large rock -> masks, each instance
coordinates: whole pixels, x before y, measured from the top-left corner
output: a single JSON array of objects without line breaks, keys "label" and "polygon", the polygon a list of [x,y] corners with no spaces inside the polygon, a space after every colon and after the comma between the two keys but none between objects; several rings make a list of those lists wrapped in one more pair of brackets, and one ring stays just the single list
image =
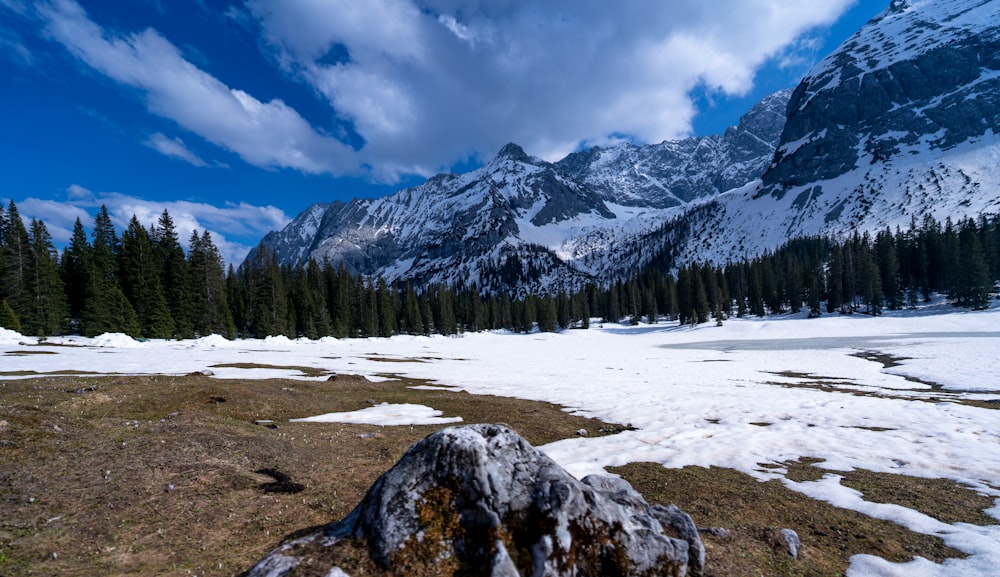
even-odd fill
[{"label": "large rock", "polygon": [[623,480],[593,475],[578,481],[509,428],[493,425],[474,425],[441,430],[413,446],[393,468],[379,478],[349,517],[284,542],[249,571],[247,577],[373,575],[602,576],[606,575],[679,576],[701,574],[705,552],[692,519],[676,507],[651,506]]}]

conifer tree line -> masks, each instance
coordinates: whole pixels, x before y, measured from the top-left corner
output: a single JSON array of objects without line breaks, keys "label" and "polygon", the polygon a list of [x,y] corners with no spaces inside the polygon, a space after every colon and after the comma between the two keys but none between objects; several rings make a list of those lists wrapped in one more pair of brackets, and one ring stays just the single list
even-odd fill
[{"label": "conifer tree line", "polygon": [[228,270],[208,231],[192,233],[185,250],[167,210],[147,230],[134,216],[119,237],[105,206],[100,208],[89,234],[78,218],[69,243],[60,255],[43,221],[32,219],[26,228],[13,202],[0,211],[0,326],[38,337],[70,333],[92,336],[107,332],[122,332],[137,338],[189,338],[217,333],[227,337],[366,337],[402,334],[446,334],[493,329],[526,332],[588,327],[591,317],[607,321],[700,323],[737,316],[761,316],[806,310],[812,316],[833,312],[875,315],[925,302],[935,293],[944,294],[956,305],[976,310],[988,307],[995,279],[1000,278],[1000,216],[941,223],[929,217],[903,230],[858,234],[839,240],[823,237],[796,239],[760,257],[725,264],[691,263],[672,270],[666,257],[652,258],[653,264],[625,279],[519,298],[504,294],[482,295],[475,287],[460,289],[439,285],[419,287],[405,281],[390,283],[383,279],[352,275],[342,263],[282,264],[261,245],[254,260]]},{"label": "conifer tree line", "polygon": [[1000,216],[994,215],[954,222],[949,218],[943,224],[928,216],[920,224],[913,219],[907,231],[885,229],[873,235],[856,233],[838,241],[825,236],[794,239],[775,251],[751,259],[719,265],[692,263],[679,267],[674,275],[661,273],[658,267],[650,267],[644,272],[611,286],[598,313],[606,318],[629,318],[635,321],[665,318],[692,325],[712,320],[719,322],[731,316],[760,316],[807,311],[811,317],[829,313],[881,315],[885,310],[912,308],[931,299],[931,294],[944,294],[953,305],[974,310],[986,309],[995,290],[995,280],[1000,278]]}]

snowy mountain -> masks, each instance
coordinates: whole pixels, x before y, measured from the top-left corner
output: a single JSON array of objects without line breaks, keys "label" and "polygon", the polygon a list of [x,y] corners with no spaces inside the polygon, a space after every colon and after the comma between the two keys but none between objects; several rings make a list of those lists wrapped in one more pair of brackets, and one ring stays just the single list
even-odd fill
[{"label": "snowy mountain", "polygon": [[441,175],[385,198],[312,206],[281,231],[269,234],[262,243],[284,262],[342,261],[354,272],[425,283],[436,282],[523,293],[616,278],[655,260],[667,265],[696,260],[723,261],[757,255],[799,235],[840,234],[906,226],[929,215],[939,220],[1000,212],[1000,5],[994,0],[893,0],[888,7],[810,71],[794,91],[778,92],[757,105],[723,135],[686,139],[645,146],[626,144],[577,152],[553,164],[529,156],[517,145],[509,145],[483,167],[461,175]]},{"label": "snowy mountain", "polygon": [[623,205],[661,208],[683,205],[695,199],[710,197],[745,184],[759,177],[770,163],[785,120],[785,111],[792,90],[785,90],[769,96],[755,106],[741,118],[738,126],[729,128],[724,135],[685,139],[641,147],[627,144],[609,148],[595,147],[589,150],[575,153],[556,163],[561,173],[599,192],[606,201]]},{"label": "snowy mountain", "polygon": [[895,0],[887,10],[875,18],[810,71],[792,95],[780,145],[761,181],[719,196],[701,207],[705,218],[684,222],[686,240],[677,244],[676,256],[722,260],[753,254],[774,247],[795,236],[824,233],[834,235],[906,226],[929,215],[940,221],[1000,212],[1000,5],[990,0]]},{"label": "snowy mountain", "polygon": [[329,259],[331,263],[344,262],[353,273],[380,275],[388,280],[411,279],[418,284],[442,282],[455,286],[476,286],[484,290],[534,291],[560,285],[573,286],[618,269],[607,257],[616,246],[658,227],[664,218],[697,199],[715,197],[722,191],[760,177],[772,158],[778,142],[790,91],[783,91],[764,99],[723,135],[664,142],[643,147],[627,144],[575,153],[554,164],[529,156],[516,144],[508,144],[483,167],[464,174],[440,174],[417,186],[381,198],[311,206],[281,231],[268,234],[262,242],[266,250],[275,250],[280,261],[288,263]]}]

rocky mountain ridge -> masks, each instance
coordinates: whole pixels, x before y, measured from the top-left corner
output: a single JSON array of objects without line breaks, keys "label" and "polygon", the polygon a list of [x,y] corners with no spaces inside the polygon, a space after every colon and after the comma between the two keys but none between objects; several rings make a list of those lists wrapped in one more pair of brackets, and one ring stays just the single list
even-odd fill
[{"label": "rocky mountain ridge", "polygon": [[783,91],[764,99],[723,135],[685,139],[644,146],[626,144],[577,152],[553,164],[534,158],[512,143],[481,168],[464,174],[437,175],[420,185],[383,198],[312,206],[281,231],[269,234],[261,245],[287,263],[316,259],[345,263],[352,272],[401,279],[522,294],[620,278],[653,261],[668,265],[697,260],[723,261],[753,256],[802,235],[838,235],[906,226],[929,215],[941,220],[1000,211],[1000,6],[985,0],[896,0],[811,70],[794,91]]},{"label": "rocky mountain ridge", "polygon": [[771,249],[796,236],[823,234],[836,236],[899,227],[903,229],[927,216],[943,221],[1000,212],[1000,5],[982,0],[894,0],[886,11],[876,17],[809,72],[791,96],[781,143],[761,182],[720,195],[701,209],[708,216],[690,224],[676,254],[723,261]]},{"label": "rocky mountain ridge", "polygon": [[516,144],[508,144],[483,167],[463,174],[439,174],[422,184],[382,198],[313,205],[281,231],[268,234],[261,243],[265,250],[274,251],[282,263],[297,263],[311,259],[343,262],[352,273],[384,276],[387,280],[410,279],[419,284],[443,282],[452,285],[476,286],[485,291],[504,290],[523,293],[560,285],[578,286],[613,269],[601,256],[623,239],[656,227],[663,217],[697,199],[714,197],[734,184],[760,178],[777,145],[789,91],[783,91],[764,99],[723,135],[671,141],[645,146],[627,144],[575,153],[554,164],[530,156]]}]

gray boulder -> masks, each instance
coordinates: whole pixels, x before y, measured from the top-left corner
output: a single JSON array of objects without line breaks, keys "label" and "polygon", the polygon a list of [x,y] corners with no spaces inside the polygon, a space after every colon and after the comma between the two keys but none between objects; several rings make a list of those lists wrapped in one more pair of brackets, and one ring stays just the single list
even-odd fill
[{"label": "gray boulder", "polygon": [[392,469],[378,479],[354,511],[343,520],[299,534],[280,545],[245,574],[249,577],[271,577],[301,575],[476,575],[503,576],[700,575],[704,562],[704,549],[692,519],[674,506],[651,506],[624,480],[591,475],[580,482],[514,432],[503,426],[482,424],[444,429],[415,444]]}]

